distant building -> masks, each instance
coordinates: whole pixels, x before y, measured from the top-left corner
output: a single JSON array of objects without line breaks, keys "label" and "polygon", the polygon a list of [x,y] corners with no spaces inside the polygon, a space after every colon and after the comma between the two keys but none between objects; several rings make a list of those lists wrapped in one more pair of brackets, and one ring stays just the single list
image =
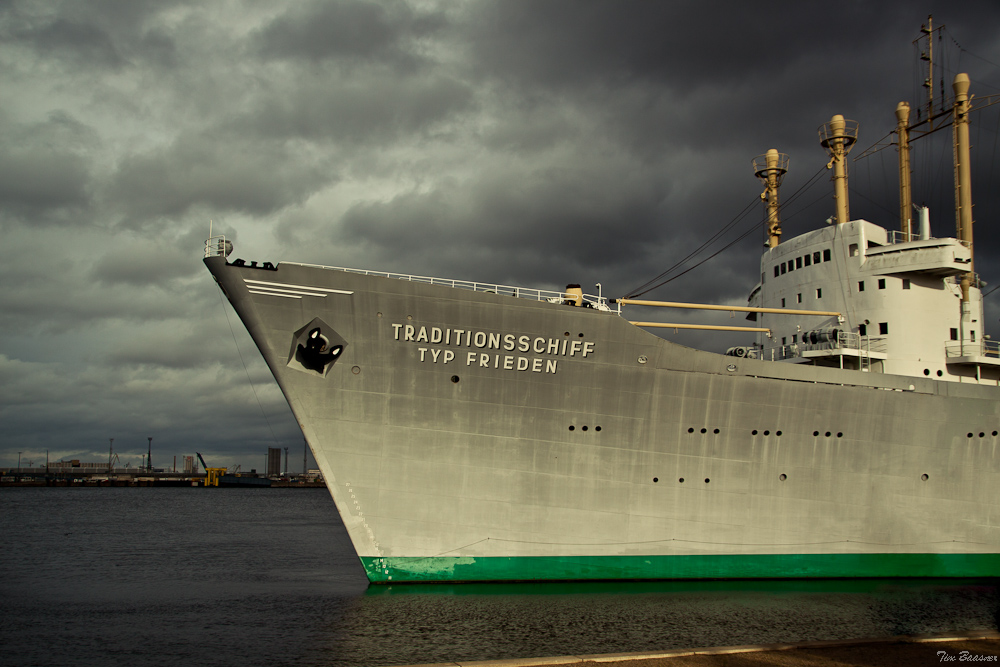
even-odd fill
[{"label": "distant building", "polygon": [[267,476],[281,476],[281,448],[272,448],[268,447],[267,466]]},{"label": "distant building", "polygon": [[183,456],[183,470],[185,474],[192,474],[197,473],[197,465],[193,456]]}]

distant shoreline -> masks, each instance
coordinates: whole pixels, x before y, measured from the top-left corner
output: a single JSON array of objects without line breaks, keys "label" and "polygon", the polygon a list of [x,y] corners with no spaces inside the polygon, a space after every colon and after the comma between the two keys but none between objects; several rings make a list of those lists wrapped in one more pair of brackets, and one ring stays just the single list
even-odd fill
[{"label": "distant shoreline", "polygon": [[[30,479],[14,480],[6,479],[0,480],[0,488],[100,488],[123,487],[176,488],[204,488],[204,478],[194,478],[180,479],[102,479],[98,480],[84,479]],[[310,489],[326,489],[325,483],[321,481],[277,481],[271,480],[270,484],[224,485],[209,488],[278,488]]]}]

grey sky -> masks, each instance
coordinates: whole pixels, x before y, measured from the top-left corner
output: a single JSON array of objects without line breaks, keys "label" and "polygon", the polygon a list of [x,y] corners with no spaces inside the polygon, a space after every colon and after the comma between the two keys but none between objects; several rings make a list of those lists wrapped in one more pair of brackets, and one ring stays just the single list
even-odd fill
[{"label": "grey sky", "polygon": [[[978,97],[1000,93],[1000,4],[986,0],[916,7],[912,2],[779,3],[538,0],[484,2],[14,1],[0,3],[0,465],[60,458],[103,460],[111,437],[122,459],[137,465],[151,435],[156,466],[172,465],[172,457],[202,451],[212,464],[262,468],[267,446],[289,446],[293,471],[300,467],[302,438],[264,364],[201,262],[208,225],[234,239],[237,256],[264,261],[300,261],[556,289],[573,281],[619,296],[667,268],[737,215],[760,191],[749,160],[773,147],[792,156],[785,194],[806,183],[826,163],[815,129],[838,112],[861,123],[858,153],[891,130],[897,101],[921,104],[923,89],[912,42],[930,12],[948,28],[936,45],[947,79],[966,70]],[[755,281],[762,237],[755,232],[708,265],[660,289],[657,297],[742,304]],[[996,106],[974,120],[977,269],[996,285],[999,237],[989,226],[999,213]],[[888,150],[852,166],[852,214],[892,228],[895,224],[895,151]],[[932,140],[916,160],[915,198],[931,205],[935,233],[952,234],[950,148]],[[816,227],[833,211],[827,176],[786,209],[786,236]],[[999,314],[990,300],[988,319],[995,330]],[[762,217],[758,206],[739,230]]]}]

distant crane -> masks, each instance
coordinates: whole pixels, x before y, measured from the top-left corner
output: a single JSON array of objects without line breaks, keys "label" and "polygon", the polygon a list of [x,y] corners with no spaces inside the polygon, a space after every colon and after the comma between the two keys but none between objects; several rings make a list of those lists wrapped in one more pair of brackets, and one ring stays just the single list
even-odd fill
[{"label": "distant crane", "polygon": [[217,468],[209,467],[200,453],[196,452],[197,456],[206,472],[206,477],[204,483],[204,487],[213,486],[218,487],[221,476],[226,474],[227,470],[225,467]]}]

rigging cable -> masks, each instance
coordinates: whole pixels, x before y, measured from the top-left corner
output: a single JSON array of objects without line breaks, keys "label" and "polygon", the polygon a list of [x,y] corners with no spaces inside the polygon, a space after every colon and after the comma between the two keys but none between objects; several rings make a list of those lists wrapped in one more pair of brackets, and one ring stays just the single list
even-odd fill
[{"label": "rigging cable", "polygon": [[759,197],[754,197],[744,208],[739,214],[700,246],[691,252],[672,266],[665,270],[655,277],[630,291],[628,298],[639,296],[660,286],[650,287],[649,286],[680,267],[690,259],[700,253],[744,218],[750,211],[759,199]]},{"label": "rigging cable", "polygon": [[[699,247],[671,267],[645,283],[629,292],[625,298],[633,298],[641,296],[662,286],[684,275],[712,259],[748,236],[756,229],[759,222],[755,222],[753,226],[719,250],[684,270],[668,278],[662,279],[679,268],[690,259],[701,252],[738,223],[744,219],[751,209],[760,199],[756,196],[738,215]],[[807,182],[790,195],[782,206],[787,206],[793,202],[806,191],[813,186],[819,177],[827,169],[825,163]],[[792,214],[785,219],[791,219],[796,214]]]}]

